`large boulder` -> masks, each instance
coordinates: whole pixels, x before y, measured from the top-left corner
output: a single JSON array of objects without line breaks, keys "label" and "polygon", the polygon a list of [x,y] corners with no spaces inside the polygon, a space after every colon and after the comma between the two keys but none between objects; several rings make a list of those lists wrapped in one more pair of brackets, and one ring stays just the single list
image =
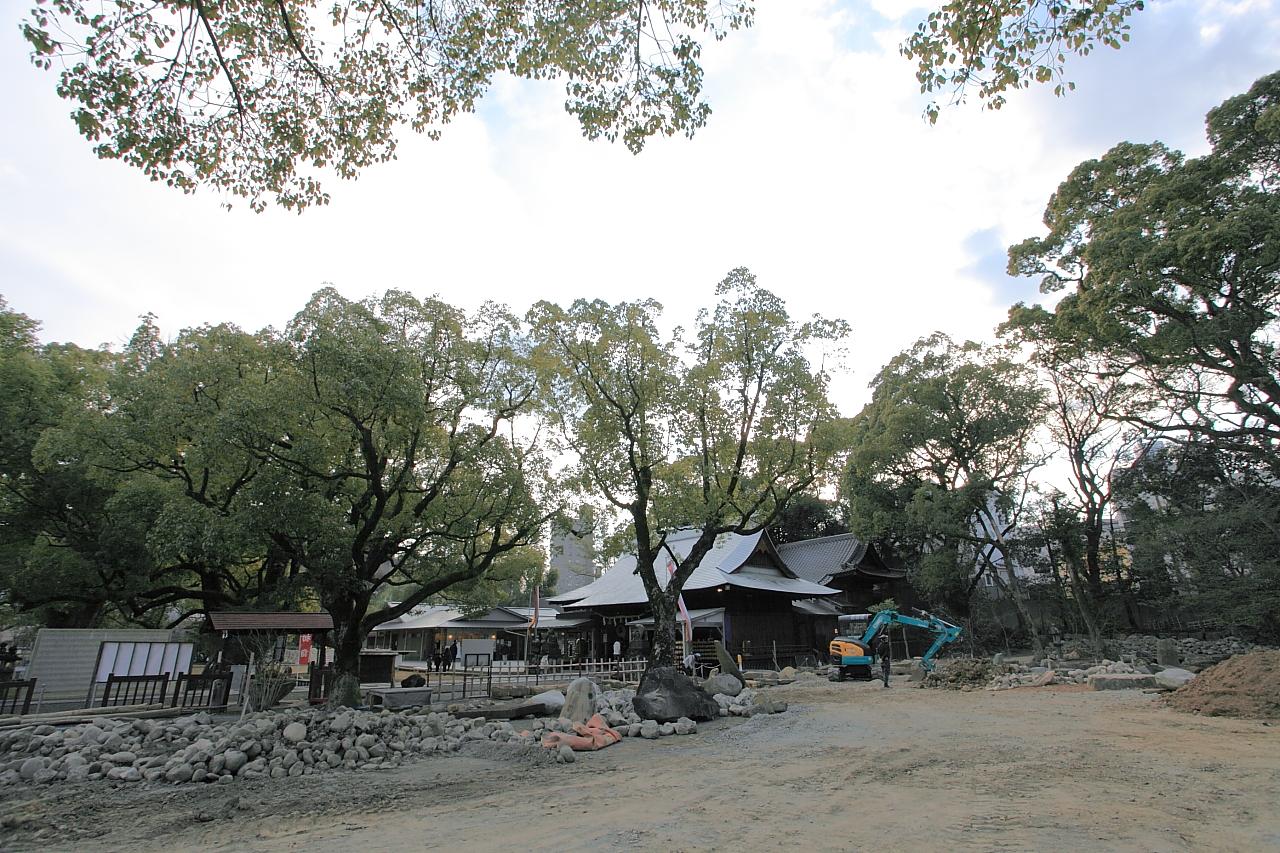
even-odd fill
[{"label": "large boulder", "polygon": [[564,704],[559,714],[560,718],[569,720],[576,723],[586,723],[588,719],[596,713],[596,701],[599,691],[597,685],[587,677],[580,677],[570,682],[566,690]]},{"label": "large boulder", "polygon": [[723,694],[732,697],[738,695],[744,687],[743,681],[728,673],[722,672],[709,677],[703,684],[704,691],[709,695]]},{"label": "large boulder", "polygon": [[558,715],[564,706],[566,701],[566,695],[558,690],[550,690],[529,697],[528,704],[542,704],[546,709],[546,713]]},{"label": "large boulder", "polygon": [[1175,690],[1197,677],[1196,674],[1182,668],[1169,666],[1156,673],[1152,676],[1158,686],[1171,690]]},{"label": "large boulder", "polygon": [[714,644],[717,659],[721,672],[735,676],[741,683],[745,684],[746,679],[741,670],[732,657],[725,648],[723,642],[716,640]]},{"label": "large boulder", "polygon": [[644,673],[633,701],[634,711],[643,719],[651,719],[660,722],[675,722],[681,717],[702,721],[714,719],[719,716],[719,706],[693,679],[675,667],[661,666],[651,668]]}]

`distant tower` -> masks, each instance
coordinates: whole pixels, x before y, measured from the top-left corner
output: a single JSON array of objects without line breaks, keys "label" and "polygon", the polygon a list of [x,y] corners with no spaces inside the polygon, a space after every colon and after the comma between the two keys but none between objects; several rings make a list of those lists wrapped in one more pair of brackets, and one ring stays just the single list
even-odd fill
[{"label": "distant tower", "polygon": [[549,567],[557,572],[555,595],[563,594],[592,582],[599,576],[594,560],[594,537],[588,512],[580,512],[577,518],[565,526],[557,524],[552,529]]}]

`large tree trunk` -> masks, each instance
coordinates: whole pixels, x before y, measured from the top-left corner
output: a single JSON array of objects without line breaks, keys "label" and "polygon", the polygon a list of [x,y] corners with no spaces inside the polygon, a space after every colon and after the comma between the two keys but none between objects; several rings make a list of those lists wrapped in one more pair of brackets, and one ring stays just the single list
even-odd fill
[{"label": "large tree trunk", "polygon": [[1059,622],[1064,633],[1070,631],[1071,627],[1069,623],[1066,604],[1066,594],[1057,560],[1055,557],[1052,540],[1046,537],[1046,548],[1048,552],[1050,566],[1058,600],[1058,612]]},{"label": "large tree trunk", "polygon": [[[1044,647],[1038,628],[1030,611],[1030,602],[1021,580],[1017,576],[1011,556],[1001,540],[996,546],[1001,552],[1002,564],[1001,568],[1007,587],[1007,591],[1015,607],[1020,629],[1025,629],[1029,634],[1032,644],[1033,653],[1038,657],[1043,655]],[[993,565],[990,570],[997,571]]]},{"label": "large tree trunk", "polygon": [[1103,596],[1100,555],[1102,536],[1101,519],[1091,522],[1087,525],[1085,532],[1085,569],[1089,594],[1093,602],[1101,601]]},{"label": "large tree trunk", "polygon": [[676,664],[677,643],[678,639],[676,620],[678,596],[669,588],[660,595],[654,597],[650,602],[655,622],[653,647],[650,653],[647,669],[658,666],[672,666]]},{"label": "large tree trunk", "polygon": [[1073,595],[1080,615],[1085,624],[1096,655],[1102,656],[1106,654],[1105,644],[1100,631],[1089,589],[1081,576],[1082,572],[1078,566],[1078,552],[1064,541],[1063,550]]},{"label": "large tree trunk", "polygon": [[328,609],[333,618],[335,626],[335,659],[334,664],[337,677],[349,675],[358,679],[360,651],[363,647],[365,632],[363,622],[368,609],[368,601],[358,598],[344,597],[333,602]]}]

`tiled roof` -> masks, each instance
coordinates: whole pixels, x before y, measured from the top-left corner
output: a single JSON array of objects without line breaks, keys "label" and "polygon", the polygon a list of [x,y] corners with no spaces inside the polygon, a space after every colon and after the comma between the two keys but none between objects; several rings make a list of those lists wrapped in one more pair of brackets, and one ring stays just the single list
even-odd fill
[{"label": "tiled roof", "polygon": [[825,583],[842,574],[855,572],[879,578],[894,579],[904,577],[905,573],[900,570],[885,567],[868,545],[852,534],[842,534],[788,543],[778,546],[778,553],[791,569],[800,577],[815,583]]},{"label": "tiled roof", "polygon": [[[768,591],[799,598],[838,594],[837,590],[796,577],[785,569],[746,564],[764,533],[749,535],[723,534],[685,582],[684,591],[711,589],[725,585]],[[624,555],[600,578],[588,585],[552,599],[570,610],[629,604],[646,604],[648,599],[636,567],[635,555]],[[670,536],[667,543],[679,558],[686,556],[698,537],[698,531],[682,531]],[[659,584],[665,588],[668,576],[663,566],[656,573]]]}]

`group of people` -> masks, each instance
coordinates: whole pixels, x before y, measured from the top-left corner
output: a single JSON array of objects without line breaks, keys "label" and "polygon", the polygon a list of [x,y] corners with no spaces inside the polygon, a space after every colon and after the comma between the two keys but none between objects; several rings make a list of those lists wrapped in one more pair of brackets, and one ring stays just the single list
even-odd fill
[{"label": "group of people", "polygon": [[440,646],[433,653],[431,659],[431,663],[433,671],[441,672],[451,670],[459,655],[457,641],[455,640],[447,646]]}]

